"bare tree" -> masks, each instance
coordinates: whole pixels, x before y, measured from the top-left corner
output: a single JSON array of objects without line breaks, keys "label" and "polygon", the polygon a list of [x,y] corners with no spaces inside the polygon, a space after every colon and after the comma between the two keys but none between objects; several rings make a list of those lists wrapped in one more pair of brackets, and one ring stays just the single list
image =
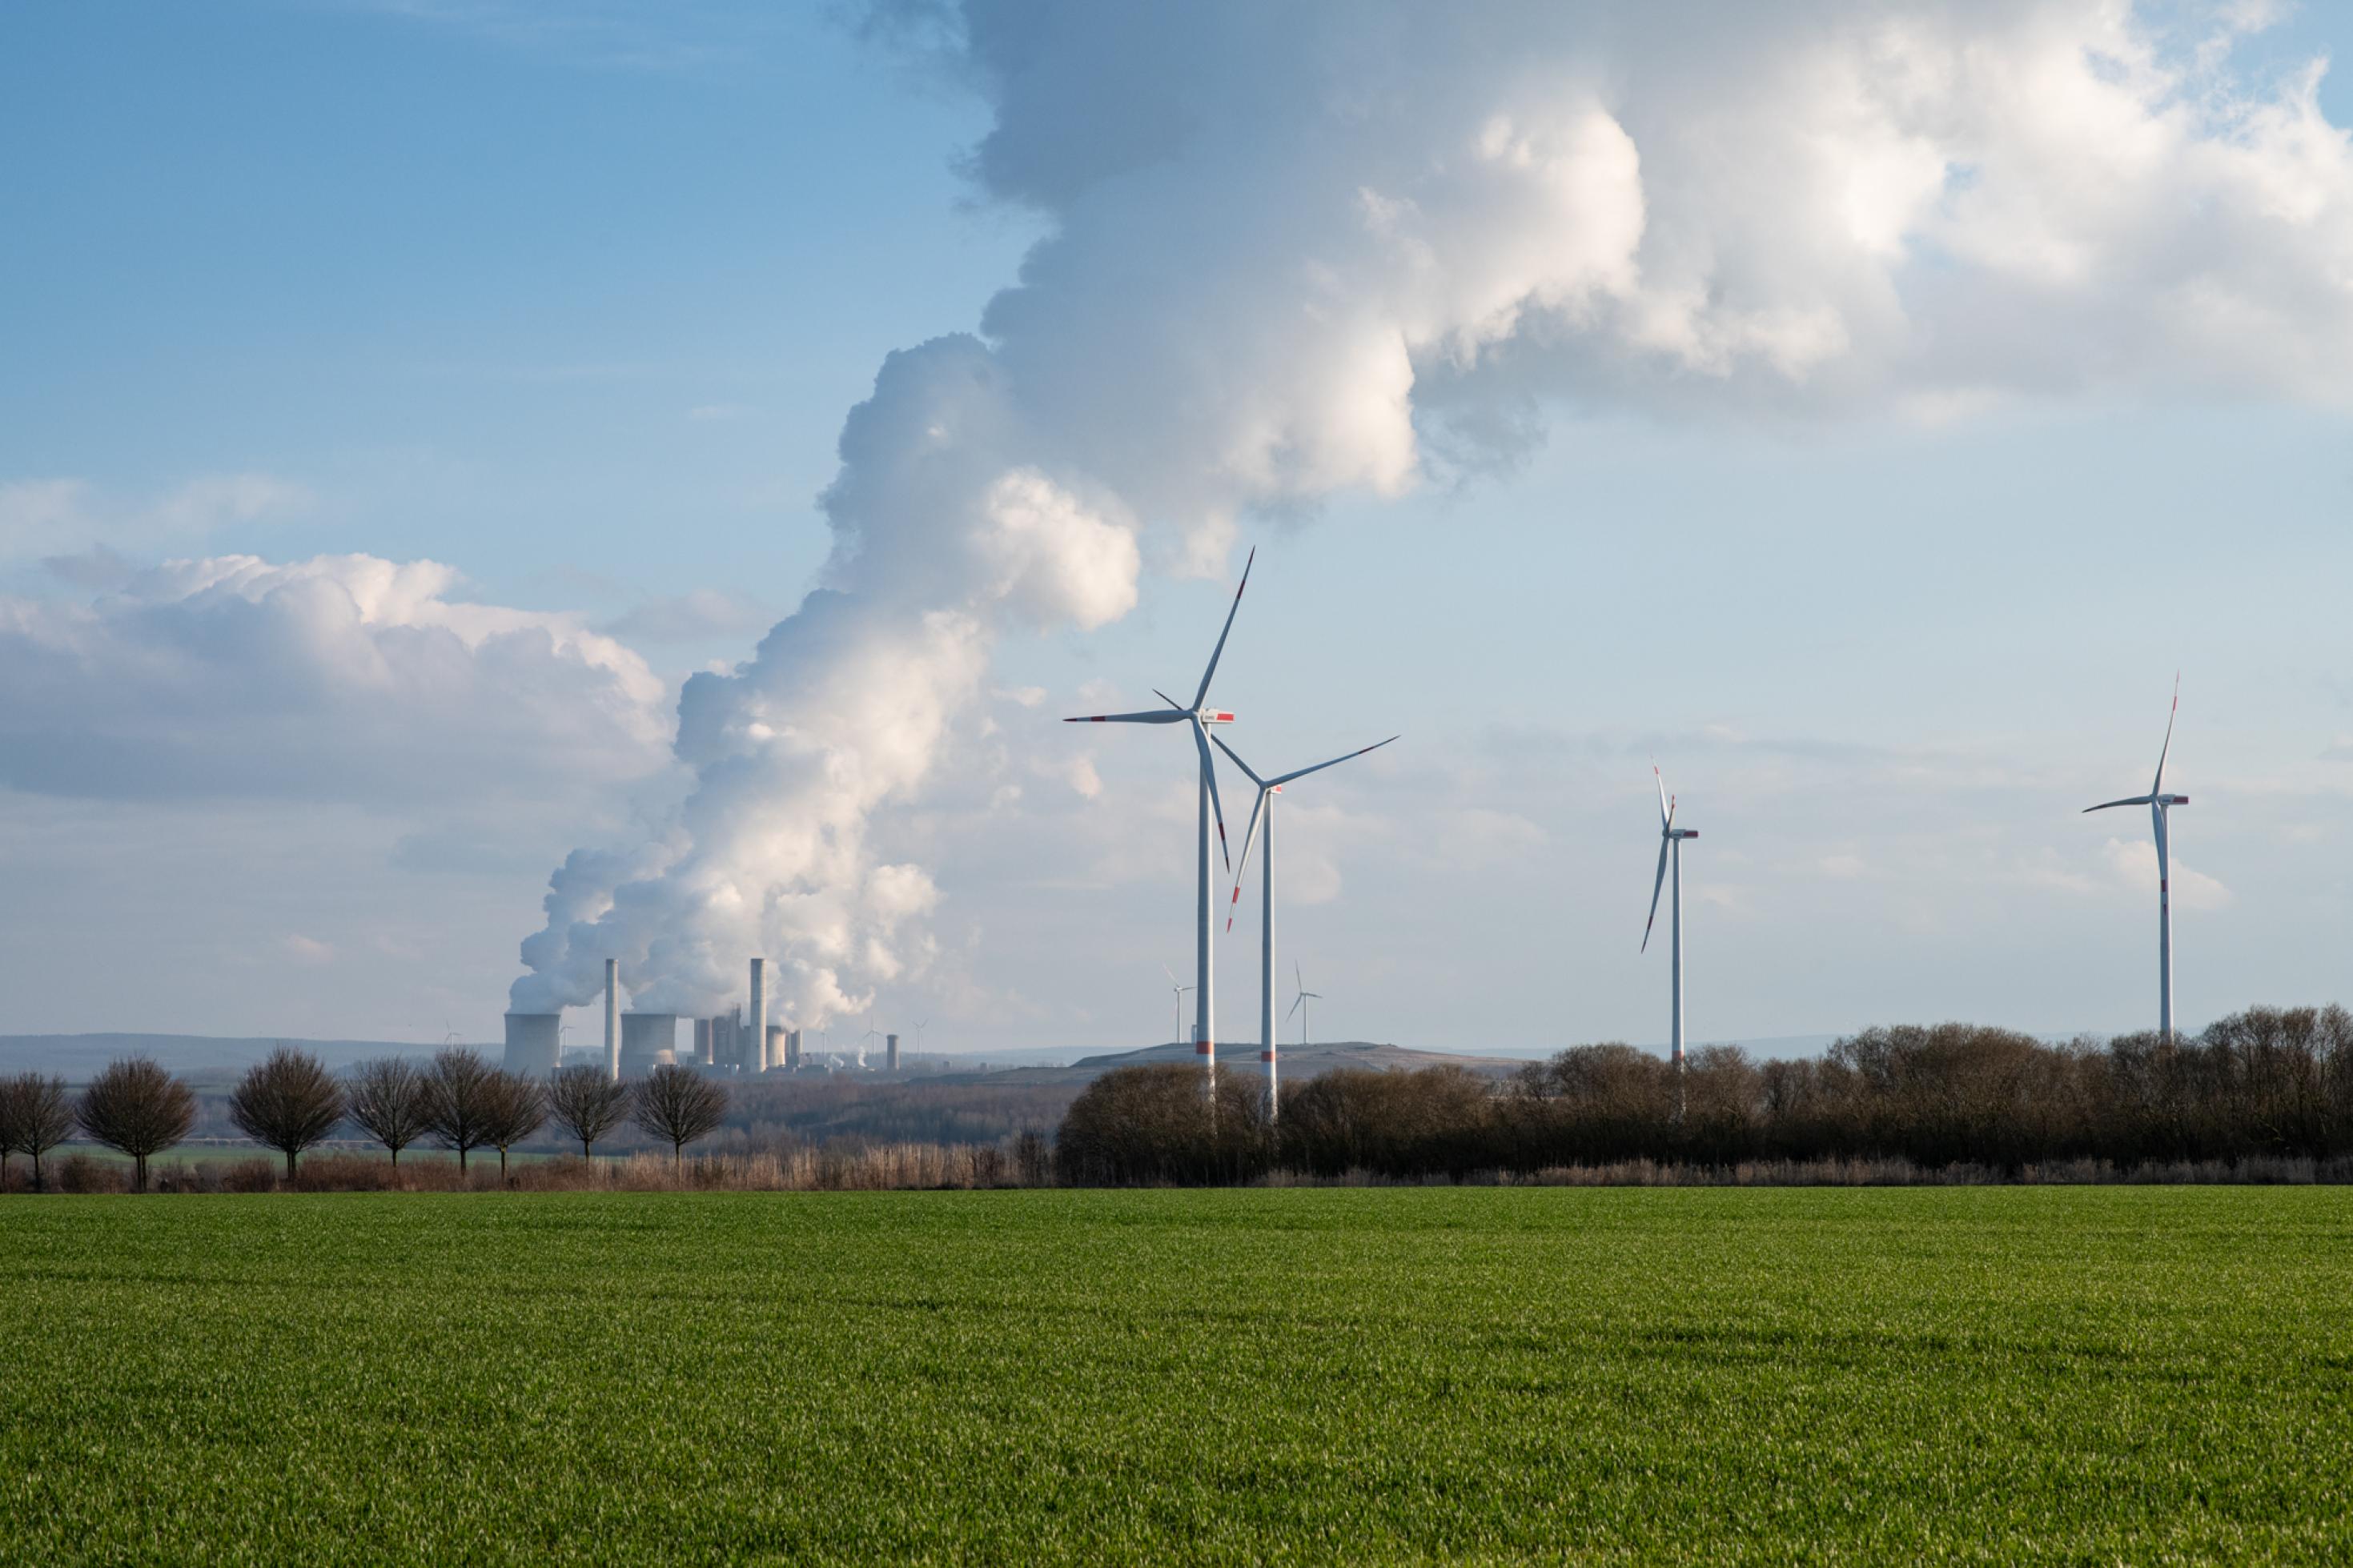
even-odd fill
[{"label": "bare tree", "polygon": [[17,1107],[18,1146],[32,1158],[35,1191],[46,1190],[41,1160],[48,1151],[65,1141],[75,1129],[75,1118],[65,1079],[54,1077],[46,1079],[28,1072],[15,1079],[13,1085],[0,1089],[0,1093],[12,1093]]},{"label": "bare tree", "polygon": [[501,1069],[492,1071],[488,1081],[482,1142],[498,1148],[501,1180],[505,1180],[509,1147],[531,1136],[547,1120],[548,1107],[545,1091],[540,1084],[521,1075]]},{"label": "bare tree", "polygon": [[466,1170],[469,1151],[487,1142],[497,1090],[493,1082],[498,1071],[473,1051],[452,1048],[437,1052],[427,1081],[426,1127],[440,1145],[459,1152],[461,1173]]},{"label": "bare tree", "polygon": [[402,1149],[431,1131],[432,1082],[427,1072],[406,1058],[394,1057],[364,1061],[354,1069],[348,1093],[347,1114],[353,1122],[387,1148],[396,1167]]},{"label": "bare tree", "polygon": [[196,1099],[185,1082],[167,1073],[151,1058],[133,1058],[113,1061],[86,1087],[75,1110],[76,1120],[88,1137],[133,1158],[135,1189],[145,1191],[149,1158],[182,1141],[195,1123]]},{"label": "bare tree", "polygon": [[656,1068],[650,1075],[635,1085],[631,1094],[631,1118],[638,1128],[673,1146],[674,1165],[682,1165],[682,1146],[715,1131],[723,1118],[729,1100],[724,1087],[687,1068],[668,1065]]},{"label": "bare tree", "polygon": [[0,1079],[0,1189],[5,1189],[7,1156],[26,1147],[20,1129],[23,1117],[22,1078]]},{"label": "bare tree", "polygon": [[549,1083],[547,1098],[552,1119],[583,1147],[584,1160],[593,1156],[593,1143],[617,1127],[628,1113],[629,1089],[607,1078],[601,1068],[579,1065],[558,1072]]},{"label": "bare tree", "polygon": [[246,1073],[228,1100],[229,1119],[247,1137],[285,1154],[289,1181],[296,1175],[299,1152],[323,1140],[343,1118],[347,1108],[344,1092],[315,1056],[282,1046]]}]

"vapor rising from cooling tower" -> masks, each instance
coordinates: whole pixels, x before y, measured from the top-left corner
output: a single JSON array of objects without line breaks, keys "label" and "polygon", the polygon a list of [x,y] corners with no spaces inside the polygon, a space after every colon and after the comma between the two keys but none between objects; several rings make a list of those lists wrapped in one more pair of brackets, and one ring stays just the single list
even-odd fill
[{"label": "vapor rising from cooling tower", "polygon": [[2147,20],[2127,7],[2026,0],[1978,7],[1820,0],[1798,29],[1772,7],[1494,5],[1466,27],[1454,8],[1376,1],[1176,5],[878,6],[867,29],[987,99],[993,125],[965,162],[983,200],[1034,215],[1045,233],[978,327],[892,354],[840,434],[839,473],[821,500],[833,541],[817,588],[734,668],[685,682],[673,746],[686,785],[642,838],[575,852],[556,872],[511,1004],[522,1016],[587,1003],[611,957],[638,1009],[708,1017],[733,998],[747,957],[767,954],[772,1011],[821,1027],[924,967],[938,891],[926,869],[878,847],[887,811],[918,795],[946,745],[982,726],[991,645],[1013,628],[1099,627],[1134,605],[1146,547],[1173,572],[1222,575],[1240,519],[1262,510],[1295,514],[1340,491],[1385,495],[1525,450],[1551,405],[1604,406],[1672,419],[1769,408],[1772,417],[1950,417],[2012,393],[2220,387],[2341,397],[2353,353],[2353,152],[2319,107],[2315,71],[2246,77],[2231,51],[2259,14],[2244,5]]}]

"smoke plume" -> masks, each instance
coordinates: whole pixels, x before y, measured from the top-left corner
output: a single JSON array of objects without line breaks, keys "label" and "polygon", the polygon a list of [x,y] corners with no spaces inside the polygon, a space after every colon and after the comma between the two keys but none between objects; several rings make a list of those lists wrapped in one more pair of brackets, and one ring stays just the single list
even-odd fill
[{"label": "smoke plume", "polygon": [[695,676],[681,694],[675,752],[696,781],[682,805],[645,844],[574,856],[558,873],[512,1003],[524,1011],[586,1001],[614,955],[641,1007],[700,1013],[735,994],[749,954],[773,959],[786,1015],[817,1025],[923,962],[936,889],[921,867],[879,863],[868,846],[874,814],[918,793],[952,729],[979,699],[993,642],[1011,627],[1096,627],[1131,607],[1146,555],[1176,571],[1217,571],[1244,520],[1348,492],[1398,495],[1441,471],[1508,462],[1557,410],[1604,406],[1671,418],[1956,417],[2004,400],[2128,391],[2344,399],[2353,358],[2353,153],[2318,105],[2319,64],[2258,79],[2233,63],[2260,7],[2165,12],[2057,0],[1820,0],[1784,6],[1684,3],[1624,8],[1187,2],[1161,7],[975,0],[963,7],[881,5],[869,30],[987,99],[994,123],[966,162],[977,195],[1042,216],[1048,231],[970,335],[894,353],[843,430],[823,584],[731,674]]}]

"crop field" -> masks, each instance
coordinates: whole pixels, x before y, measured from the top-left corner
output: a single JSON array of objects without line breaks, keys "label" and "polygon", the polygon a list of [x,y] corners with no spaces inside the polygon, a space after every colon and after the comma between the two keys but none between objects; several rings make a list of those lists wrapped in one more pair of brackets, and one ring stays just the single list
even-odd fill
[{"label": "crop field", "polygon": [[1410,1189],[756,1194],[492,1194],[8,1199],[0,1209],[0,1561],[1061,1560],[2345,1561],[2353,1555],[2353,1191],[2325,1188],[1870,1190]]}]

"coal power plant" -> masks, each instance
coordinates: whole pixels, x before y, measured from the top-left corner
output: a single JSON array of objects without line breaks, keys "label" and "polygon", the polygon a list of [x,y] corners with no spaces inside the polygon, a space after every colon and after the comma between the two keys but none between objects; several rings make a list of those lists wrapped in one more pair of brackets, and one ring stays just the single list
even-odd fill
[{"label": "coal power plant", "polygon": [[[602,1012],[600,1044],[564,1049],[565,1025],[562,1011],[505,1013],[505,1068],[526,1076],[545,1077],[568,1065],[596,1065],[617,1082],[643,1079],[662,1066],[685,1066],[715,1077],[751,1078],[770,1074],[878,1072],[862,1056],[806,1052],[802,1028],[782,1020],[770,1022],[766,960],[754,957],[747,963],[744,999],[720,1014],[688,1018],[687,1046],[681,1050],[680,1014],[622,1008],[623,979],[618,960],[605,960],[602,994],[595,998]],[[901,1071],[900,1036],[888,1033],[880,1077]]]}]

